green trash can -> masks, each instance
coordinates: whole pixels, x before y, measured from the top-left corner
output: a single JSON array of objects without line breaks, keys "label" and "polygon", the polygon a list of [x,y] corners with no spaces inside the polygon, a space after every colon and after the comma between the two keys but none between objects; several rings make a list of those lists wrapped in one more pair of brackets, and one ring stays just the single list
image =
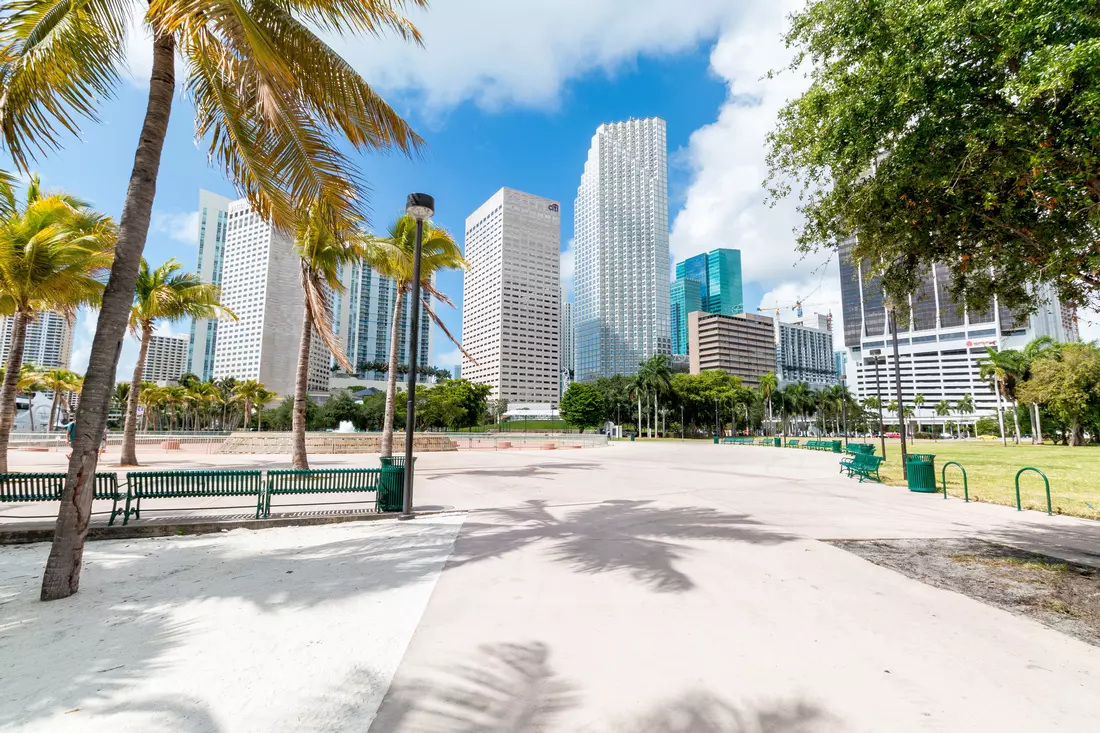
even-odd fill
[{"label": "green trash can", "polygon": [[782,447],[782,438],[778,437],[774,437],[774,447]]},{"label": "green trash can", "polygon": [[720,440],[718,435],[714,435],[713,438],[713,443],[715,444],[719,444]]},{"label": "green trash can", "polygon": [[934,466],[934,454],[907,454],[905,463],[907,476],[908,487],[910,491],[925,493],[937,493]]},{"label": "green trash can", "polygon": [[834,440],[832,443],[832,453],[838,454],[842,452],[842,441],[838,440]]},{"label": "green trash can", "polygon": [[[403,510],[405,470],[405,456],[396,456],[394,457],[383,457],[379,459],[384,469],[389,468],[394,470],[384,470],[381,479],[381,488],[378,499],[379,510],[383,512],[398,512]],[[417,457],[413,457],[413,465]]]},{"label": "green trash can", "polygon": [[631,433],[630,437],[630,441],[633,442],[635,441],[636,435],[635,433]]}]

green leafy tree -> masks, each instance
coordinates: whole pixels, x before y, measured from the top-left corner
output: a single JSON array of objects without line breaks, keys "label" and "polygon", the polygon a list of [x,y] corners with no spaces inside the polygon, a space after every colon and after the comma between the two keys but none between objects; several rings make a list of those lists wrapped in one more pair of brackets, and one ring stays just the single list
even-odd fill
[{"label": "green leafy tree", "polygon": [[1015,429],[1015,443],[1020,444],[1020,433],[1017,409],[1017,398],[1016,391],[1017,385],[1024,375],[1026,370],[1026,361],[1020,352],[1013,350],[998,351],[986,346],[987,355],[980,362],[980,376],[991,383],[998,393],[999,397],[1011,403]]},{"label": "green leafy tree", "polygon": [[[37,174],[31,177],[22,200],[17,199],[10,176],[0,174],[0,316],[12,316],[12,327],[4,380],[0,392],[0,473],[7,472],[8,441],[16,416],[16,390],[22,362],[27,325],[42,311],[56,311],[71,321],[79,307],[98,304],[103,288],[95,278],[110,266],[116,231],[111,219],[93,211],[82,201],[64,193],[48,194],[42,191]],[[5,121],[0,111],[0,127]]]},{"label": "green leafy tree", "polygon": [[53,432],[57,420],[57,410],[62,394],[76,391],[80,388],[81,378],[77,374],[65,369],[51,369],[41,374],[40,379],[44,389],[51,391],[53,395],[47,428],[47,432]]},{"label": "green leafy tree", "polygon": [[1077,446],[1083,442],[1081,424],[1092,411],[1100,407],[1100,348],[1095,344],[1065,344],[1058,359],[1042,359],[1034,364],[1031,371],[1031,378],[1020,386],[1021,395],[1025,401],[1042,404],[1057,414],[1067,426],[1070,446]]},{"label": "green leafy tree", "polygon": [[946,418],[952,414],[952,405],[946,400],[941,400],[934,406],[934,411],[936,415],[944,419],[943,423],[937,430],[937,438],[946,426]]},{"label": "green leafy tree", "polygon": [[[1040,336],[1028,343],[1023,350],[1024,369],[1023,380],[1027,382],[1031,377],[1031,370],[1040,359],[1058,358],[1061,354],[1061,345],[1049,336]],[[1043,444],[1043,434],[1040,413],[1040,404],[1030,402],[1029,407],[1031,412],[1032,432],[1032,444]]]},{"label": "green leafy tree", "polygon": [[922,393],[917,393],[913,399],[913,407],[916,411],[916,417],[917,427],[916,432],[919,434],[922,430],[920,419],[920,410],[926,402],[926,396]]},{"label": "green leafy tree", "polygon": [[598,390],[593,385],[582,383],[573,383],[567,389],[560,402],[560,413],[563,420],[571,426],[577,428],[583,433],[586,428],[598,428],[604,419],[605,409],[602,398]]},{"label": "green leafy tree", "polygon": [[770,187],[775,198],[797,193],[805,220],[798,237],[803,249],[844,246],[856,238],[851,256],[870,265],[890,295],[902,302],[933,263],[947,267],[953,277],[952,289],[974,307],[985,307],[996,294],[1010,308],[1033,305],[1039,293],[1032,285],[1037,277],[1056,286],[1065,302],[1086,303],[1100,294],[1100,252],[1095,245],[1100,216],[1100,66],[1097,62],[1100,6],[1092,0],[813,0],[792,16],[785,42],[796,51],[787,73],[809,73],[810,87],[782,110],[769,142]]},{"label": "green leafy tree", "polygon": [[176,62],[183,61],[182,87],[195,112],[196,136],[208,144],[208,158],[224,171],[263,217],[284,231],[295,231],[301,206],[321,203],[341,228],[354,226],[365,213],[365,187],[354,161],[354,152],[396,149],[410,153],[422,143],[395,112],[313,29],[341,36],[392,32],[418,43],[418,31],[400,14],[405,5],[425,6],[427,0],[396,0],[260,3],[196,3],[170,0],[141,4],[28,0],[9,6],[0,23],[3,72],[0,76],[0,131],[7,152],[22,170],[34,156],[59,149],[64,134],[79,133],[82,120],[96,120],[101,102],[111,98],[127,59],[128,36],[137,25],[151,32],[152,67],[144,116],[120,220],[116,257],[102,303],[77,419],[80,424],[42,591],[43,600],[63,598],[77,592],[83,544],[88,525],[100,433],[105,425],[121,340],[126,329],[141,256],[148,233],[161,158],[176,87]]},{"label": "green leafy tree", "polygon": [[772,397],[778,389],[778,378],[774,372],[770,371],[760,377],[760,394],[767,406],[767,417],[770,424],[772,417]]},{"label": "green leafy tree", "polygon": [[[183,266],[173,258],[152,270],[145,259],[141,258],[130,315],[130,330],[139,340],[140,344],[131,384],[139,385],[138,389],[131,389],[127,405],[120,463],[127,466],[138,466],[136,451],[137,411],[140,399],[140,386],[149,347],[158,321],[174,322],[186,318],[216,318],[224,316],[235,319],[235,314],[220,305],[220,290],[218,286],[202,282],[198,274],[181,272]],[[173,423],[175,409],[173,404]]]}]

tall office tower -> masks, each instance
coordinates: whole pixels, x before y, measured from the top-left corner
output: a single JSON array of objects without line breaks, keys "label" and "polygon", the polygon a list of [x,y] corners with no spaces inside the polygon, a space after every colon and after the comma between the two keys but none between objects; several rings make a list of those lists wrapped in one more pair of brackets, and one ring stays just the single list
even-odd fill
[{"label": "tall office tower", "polygon": [[706,312],[732,315],[744,312],[744,304],[741,259],[741,253],[738,249],[720,248],[707,253],[697,255],[677,263],[675,268],[677,280],[688,279],[700,283],[702,290],[701,294],[702,308]]},{"label": "tall office tower", "polygon": [[[231,199],[200,189],[199,194],[199,233],[196,271],[203,283],[221,284],[229,205]],[[213,319],[193,319],[191,327],[187,356],[186,371],[194,374],[204,381],[212,378],[217,336],[218,321]]]},{"label": "tall office tower", "polygon": [[574,325],[577,380],[584,382],[618,374],[633,375],[641,362],[656,354],[671,354],[667,154],[665,121],[659,117],[600,125],[595,133],[578,190],[575,208],[575,252],[576,256]]},{"label": "tall office tower", "polygon": [[777,322],[776,347],[777,376],[782,383],[806,382],[815,387],[834,385],[838,382],[837,369],[829,317],[819,314],[815,314],[795,323]]},{"label": "tall office tower", "polygon": [[670,306],[672,353],[676,355],[687,355],[689,351],[688,326],[688,313],[704,310],[701,284],[694,279],[678,278],[670,285]]},{"label": "tall office tower", "polygon": [[754,313],[729,315],[694,311],[688,315],[690,373],[695,374],[711,370],[722,370],[741,378],[747,387],[759,386],[761,376],[776,370],[776,351],[774,337],[774,327],[772,318]]},{"label": "tall office tower", "polygon": [[[334,306],[334,320],[337,334],[359,377],[364,380],[381,381],[386,379],[386,371],[363,368],[359,366],[371,363],[388,363],[397,288],[394,280],[382,277],[368,267],[358,264],[343,268],[340,278],[345,291]],[[402,299],[402,310],[398,328],[398,360],[400,365],[408,365],[408,331],[412,309],[408,294]],[[429,365],[433,328],[429,317],[421,303],[420,308],[418,364]]]},{"label": "tall office tower", "polygon": [[566,301],[565,289],[559,289],[559,296],[561,308],[560,342],[561,346],[560,353],[561,394],[563,394],[573,380],[575,368],[573,328],[573,303]]},{"label": "tall office tower", "polygon": [[469,264],[463,283],[463,345],[474,361],[463,358],[462,372],[465,379],[492,387],[492,396],[516,403],[557,404],[560,390],[560,206],[556,201],[503,187],[465,220],[465,257]]},{"label": "tall office tower", "polygon": [[[927,406],[945,400],[954,405],[966,395],[972,396],[976,407],[974,414],[950,417],[952,421],[973,422],[977,417],[996,413],[997,397],[980,375],[980,361],[986,357],[986,345],[998,349],[1021,349],[1032,339],[1045,335],[1062,342],[1075,338],[1072,308],[1066,309],[1048,286],[1038,289],[1045,302],[1033,315],[1018,319],[1007,308],[995,304],[976,312],[956,303],[949,293],[950,273],[940,264],[926,271],[914,294],[909,298],[910,316],[897,324],[903,402],[909,406],[915,394],[923,394]],[[847,373],[849,385],[859,400],[874,396],[881,389],[884,401],[895,400],[895,365],[887,306],[880,281],[871,274],[867,264],[854,261],[850,254],[855,241],[842,242],[839,255],[845,345],[849,354]],[[876,385],[875,357],[870,352],[878,350],[878,389]],[[924,420],[943,422],[943,418],[931,417],[926,406]]]},{"label": "tall office tower", "polygon": [[185,370],[190,340],[188,336],[163,336],[153,335],[150,342],[142,374],[142,380],[150,382],[176,382]]},{"label": "tall office tower", "polygon": [[[34,320],[27,323],[22,360],[24,364],[33,364],[38,367],[70,369],[74,333],[72,327],[63,315],[53,311],[44,311],[37,314]],[[0,318],[0,364],[6,365],[11,344],[13,321],[11,316]]]},{"label": "tall office tower", "polygon": [[[277,232],[257,215],[244,199],[229,204],[221,283],[223,304],[237,315],[237,320],[224,320],[219,324],[212,377],[218,379],[232,376],[240,380],[256,379],[281,396],[294,394],[298,354],[304,315],[303,292],[299,279],[300,263],[288,236]],[[330,355],[315,331],[310,342],[308,385],[310,392],[327,390],[330,371]]]}]

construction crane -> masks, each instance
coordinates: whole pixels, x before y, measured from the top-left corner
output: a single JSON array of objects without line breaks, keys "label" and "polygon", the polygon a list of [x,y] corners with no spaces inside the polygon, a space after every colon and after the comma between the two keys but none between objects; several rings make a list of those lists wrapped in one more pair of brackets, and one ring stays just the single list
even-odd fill
[{"label": "construction crane", "polygon": [[[760,312],[774,312],[777,320],[779,320],[781,311],[785,309],[795,310],[798,318],[803,318],[803,308],[822,307],[830,307],[834,304],[828,303],[806,303],[801,300],[797,300],[793,305],[780,305],[765,307],[761,307],[757,309]],[[831,310],[829,316],[831,322]]]}]

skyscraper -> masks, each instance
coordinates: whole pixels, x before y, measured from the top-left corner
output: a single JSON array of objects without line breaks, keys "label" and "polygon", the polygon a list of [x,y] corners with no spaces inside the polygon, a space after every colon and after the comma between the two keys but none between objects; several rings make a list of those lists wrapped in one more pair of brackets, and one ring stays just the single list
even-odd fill
[{"label": "skyscraper", "polygon": [[463,302],[463,345],[474,361],[463,358],[462,373],[466,379],[492,387],[492,396],[520,403],[557,403],[560,390],[560,205],[555,201],[504,187],[467,218],[465,230],[465,257],[470,265],[464,277]]},{"label": "skyscraper", "polygon": [[[203,282],[221,285],[229,205],[231,199],[200,189],[199,194],[199,230],[197,263],[195,271]],[[195,374],[204,381],[212,377],[217,336],[218,321],[213,319],[193,319],[191,326],[187,356],[186,371]]]},{"label": "skyscraper", "polygon": [[[253,211],[245,200],[229,203],[223,266],[221,276],[222,304],[237,314],[238,320],[224,320],[219,324],[212,377],[218,379],[231,376],[241,380],[256,379],[281,396],[294,394],[298,354],[304,315],[303,291],[299,278],[300,262],[288,237],[276,231]],[[330,371],[330,355],[315,331],[312,337],[309,356],[308,388],[311,392],[327,390]]]},{"label": "skyscraper", "polygon": [[575,208],[575,296],[574,301],[576,377],[580,381],[636,372],[640,362],[656,354],[671,352],[668,222],[667,142],[664,119],[649,118],[601,125],[595,133],[578,190]]},{"label": "skyscraper", "polygon": [[672,354],[684,355],[689,353],[688,322],[688,314],[695,311],[703,311],[702,298],[702,287],[696,280],[685,278],[678,278],[670,286]]},{"label": "skyscraper", "polygon": [[793,323],[777,321],[777,370],[776,374],[781,383],[806,382],[814,387],[832,385],[838,381],[830,318],[820,314],[814,314]]},{"label": "skyscraper", "polygon": [[152,335],[142,373],[142,380],[150,382],[176,382],[184,372],[188,354],[189,340],[188,336],[166,336]]},{"label": "skyscraper", "polygon": [[[65,317],[54,311],[37,312],[35,319],[27,323],[22,360],[24,364],[33,364],[39,367],[70,369],[73,338],[73,329]],[[0,364],[6,365],[11,344],[13,321],[11,316],[0,317]]]},{"label": "skyscraper", "polygon": [[[360,379],[377,381],[386,380],[386,372],[359,367],[371,363],[388,363],[397,290],[396,281],[381,276],[370,268],[359,263],[343,268],[341,275],[344,292],[333,308],[337,334]],[[402,301],[402,309],[398,327],[398,365],[408,365],[408,333],[410,316],[413,310],[407,293]],[[428,365],[432,339],[432,324],[421,303],[420,312],[418,364]]]},{"label": "skyscraper", "polygon": [[711,313],[732,315],[744,312],[741,255],[738,249],[723,248],[691,257],[676,264],[676,280],[689,279],[698,282],[701,287],[702,310]]}]

